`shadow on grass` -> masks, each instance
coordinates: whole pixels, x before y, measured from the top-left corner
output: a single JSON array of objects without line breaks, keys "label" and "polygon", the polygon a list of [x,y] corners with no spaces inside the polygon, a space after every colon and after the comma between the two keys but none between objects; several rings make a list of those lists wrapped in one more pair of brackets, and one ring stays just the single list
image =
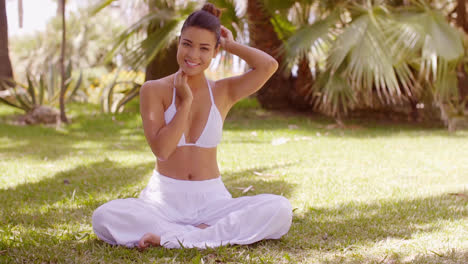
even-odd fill
[{"label": "shadow on grass", "polygon": [[[92,122],[92,124],[86,125],[80,124],[80,127],[72,127],[78,124],[73,124],[63,129],[56,129],[55,127],[37,126],[19,126],[7,124],[0,125],[0,138],[7,138],[10,144],[6,146],[0,146],[0,152],[10,158],[27,156],[41,160],[45,159],[50,160],[57,160],[68,155],[82,155],[86,153],[91,153],[95,151],[123,151],[127,150],[136,151],[148,151],[147,144],[142,129],[119,125],[114,125],[112,120],[109,117],[87,122]],[[82,145],[90,143],[92,145]]]},{"label": "shadow on grass", "polygon": [[[223,181],[230,193],[235,197],[265,193],[275,194],[284,196],[289,199],[293,191],[296,186],[282,179],[278,176],[273,175],[261,176],[255,175],[274,169],[281,167],[290,167],[298,162],[290,162],[292,163],[278,165],[253,168],[223,174]],[[249,186],[253,187],[246,191]]]},{"label": "shadow on grass", "polygon": [[444,226],[437,223],[441,221],[457,221],[468,217],[468,200],[447,195],[396,201],[392,200],[384,200],[365,203],[352,202],[331,208],[309,208],[305,213],[295,215],[290,235],[292,247],[326,250],[326,251],[351,250],[356,246],[367,246],[382,243],[388,239],[407,240],[411,239],[416,235],[438,231]]},{"label": "shadow on grass", "polygon": [[50,177],[45,178],[38,182],[21,184],[12,188],[0,190],[0,201],[2,205],[1,218],[3,224],[20,225],[28,225],[36,227],[50,227],[58,224],[83,222],[83,217],[89,217],[94,209],[107,200],[104,199],[129,197],[137,195],[146,176],[150,174],[154,166],[153,162],[126,167],[106,159],[89,165],[76,167],[70,170],[60,172]]},{"label": "shadow on grass", "polygon": [[320,263],[327,263],[354,264],[371,263],[394,264],[463,264],[467,263],[468,257],[468,251],[465,249],[448,249],[450,250],[439,251],[441,252],[432,251],[426,252],[423,254],[419,254],[412,256],[407,257],[401,256],[397,254],[385,254],[380,257],[372,256],[366,256],[354,258],[343,256],[336,256],[323,261]]}]

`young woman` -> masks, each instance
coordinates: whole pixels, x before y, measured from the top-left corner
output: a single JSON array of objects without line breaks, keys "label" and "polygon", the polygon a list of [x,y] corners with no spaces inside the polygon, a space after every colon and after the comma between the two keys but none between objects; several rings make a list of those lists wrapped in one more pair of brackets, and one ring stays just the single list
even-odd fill
[{"label": "young woman", "polygon": [[[277,69],[278,65],[274,58],[259,50],[235,42],[231,32],[220,24],[219,18],[221,11],[211,4],[205,4],[203,8],[191,14],[182,27],[177,54],[178,72],[160,79],[146,82],[140,90],[141,112],[145,136],[157,160],[154,172],[147,186],[137,198],[119,199],[111,201],[97,208],[93,215],[93,229],[97,236],[106,243],[145,248],[150,245],[176,248],[181,246],[203,248],[231,244],[250,244],[263,239],[278,239],[287,233],[290,227],[292,218],[292,209],[289,201],[282,196],[266,194],[233,198],[222,182],[217,162],[217,146],[221,139],[223,122],[230,108],[239,100],[252,94],[262,87]],[[204,72],[218,52],[220,47],[246,61],[252,68],[242,75],[213,81],[207,79]]]}]

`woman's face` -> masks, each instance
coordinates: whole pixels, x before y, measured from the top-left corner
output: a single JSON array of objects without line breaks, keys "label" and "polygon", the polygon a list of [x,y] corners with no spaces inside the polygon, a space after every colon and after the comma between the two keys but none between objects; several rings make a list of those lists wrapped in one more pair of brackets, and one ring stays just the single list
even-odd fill
[{"label": "woman's face", "polygon": [[216,41],[214,33],[208,30],[192,26],[184,29],[180,36],[178,49],[177,52],[177,61],[181,69],[188,75],[195,75],[201,73],[208,68],[212,60],[216,55],[220,47],[215,48]]}]

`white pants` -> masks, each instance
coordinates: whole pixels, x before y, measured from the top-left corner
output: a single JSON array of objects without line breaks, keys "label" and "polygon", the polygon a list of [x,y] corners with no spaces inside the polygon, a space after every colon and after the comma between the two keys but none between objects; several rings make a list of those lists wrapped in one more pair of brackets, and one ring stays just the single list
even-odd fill
[{"label": "white pants", "polygon": [[[292,217],[292,208],[290,202],[282,196],[266,194],[233,198],[224,185],[220,177],[213,179],[201,181],[192,181],[178,180],[161,175],[155,170],[147,187],[143,190],[138,198],[117,199],[104,204],[95,210],[92,218],[93,230],[101,240],[114,245],[136,246],[143,235],[149,232],[161,237],[161,245],[167,248],[178,248],[182,245],[188,248],[194,247],[198,248],[215,247],[228,244],[250,244],[265,239],[278,239],[287,233],[291,225]],[[210,226],[204,229],[197,228],[201,223]]]}]

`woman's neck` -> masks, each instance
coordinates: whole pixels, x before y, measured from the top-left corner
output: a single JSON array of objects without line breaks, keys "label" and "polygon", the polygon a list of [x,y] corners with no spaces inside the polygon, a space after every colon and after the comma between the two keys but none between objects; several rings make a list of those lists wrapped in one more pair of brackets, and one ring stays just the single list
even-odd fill
[{"label": "woman's neck", "polygon": [[203,87],[206,82],[206,78],[203,72],[199,74],[191,76],[188,76],[187,81],[187,83],[191,89],[193,93],[195,93],[202,87]]}]

